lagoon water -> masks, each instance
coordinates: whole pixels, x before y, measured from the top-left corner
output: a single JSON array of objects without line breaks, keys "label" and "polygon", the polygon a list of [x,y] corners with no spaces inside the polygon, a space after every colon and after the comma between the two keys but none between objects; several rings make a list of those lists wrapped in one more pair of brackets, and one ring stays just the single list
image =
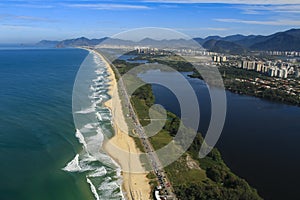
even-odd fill
[{"label": "lagoon water", "polygon": [[[85,50],[77,49],[38,49],[2,48],[0,52],[0,157],[1,161],[0,168],[0,200],[74,200],[107,199],[107,195],[113,194],[114,199],[121,199],[119,175],[117,173],[117,167],[109,160],[104,164],[101,159],[85,152],[83,142],[91,150],[93,142],[85,141],[87,133],[91,135],[97,134],[97,138],[103,138],[102,125],[106,125],[99,120],[93,125],[85,124],[85,130],[75,130],[72,109],[72,97],[73,87],[77,72],[83,61],[94,70],[88,82],[86,100],[95,90],[89,90],[92,86],[96,87],[97,92],[105,94],[107,88],[100,82],[94,82],[107,77],[103,64]],[[97,104],[90,101],[86,101],[93,105],[95,110],[109,120],[109,112],[101,108],[101,101]],[[99,74],[96,71],[101,69],[103,73]],[[99,151],[101,143],[95,139],[98,143]]]},{"label": "lagoon water", "polygon": [[[225,161],[232,171],[244,178],[253,186],[258,189],[259,194],[266,199],[299,199],[300,195],[299,185],[300,175],[300,158],[299,154],[300,150],[300,108],[267,101],[252,97],[238,95],[227,91],[227,115],[224,128],[221,136],[216,147],[220,150]],[[207,130],[211,113],[210,112],[210,102],[208,90],[204,82],[201,80],[187,77],[189,73],[183,73],[195,91],[197,95],[200,106],[200,116],[199,131],[204,134]],[[165,87],[153,84],[152,86],[154,94],[156,98],[156,103],[162,105],[167,109],[180,116],[180,107],[175,95]],[[151,70],[139,76],[146,82],[153,77],[157,79],[163,79],[173,85],[177,86],[182,94],[185,94],[185,88],[173,78],[171,72],[163,72]],[[187,126],[190,119],[183,119]],[[193,112],[194,105],[191,105],[190,112]],[[214,87],[211,91],[216,90]]]}]

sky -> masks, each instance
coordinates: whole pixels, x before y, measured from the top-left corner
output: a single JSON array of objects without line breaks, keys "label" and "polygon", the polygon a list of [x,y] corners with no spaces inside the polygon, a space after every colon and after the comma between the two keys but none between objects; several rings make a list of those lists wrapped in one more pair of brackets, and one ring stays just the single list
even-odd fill
[{"label": "sky", "polygon": [[300,28],[300,0],[251,0],[253,1],[245,0],[144,0],[140,1],[124,0],[108,0],[104,1],[100,0],[96,1],[82,0],[73,1],[67,0],[35,0],[31,1],[23,0],[17,0],[13,1],[7,0],[5,1],[0,1],[0,43],[34,43],[44,39],[51,40],[60,40],[81,37],[96,38],[109,37],[120,32],[136,28],[149,27],[154,27],[169,28],[186,34],[191,37],[205,37],[211,35],[216,35],[225,36],[235,34],[254,35],[266,35],[294,28]]}]

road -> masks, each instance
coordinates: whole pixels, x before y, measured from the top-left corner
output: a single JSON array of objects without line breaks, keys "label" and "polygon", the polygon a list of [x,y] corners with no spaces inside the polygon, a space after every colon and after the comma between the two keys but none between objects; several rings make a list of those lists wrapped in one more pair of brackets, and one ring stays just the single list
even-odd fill
[{"label": "road", "polygon": [[[107,59],[113,69],[115,73],[116,77],[118,77],[118,83],[120,94],[123,98],[125,101],[125,106],[127,106],[129,110],[130,115],[129,115],[132,119],[134,123],[134,130],[135,132],[139,137],[146,153],[150,164],[156,177],[157,177],[159,184],[162,188],[163,198],[164,196],[168,199],[177,199],[172,186],[166,174],[163,169],[164,169],[151,143],[150,143],[143,127],[140,123],[139,119],[132,105],[128,94],[125,85],[117,68]],[[103,57],[106,59],[104,56]]]}]

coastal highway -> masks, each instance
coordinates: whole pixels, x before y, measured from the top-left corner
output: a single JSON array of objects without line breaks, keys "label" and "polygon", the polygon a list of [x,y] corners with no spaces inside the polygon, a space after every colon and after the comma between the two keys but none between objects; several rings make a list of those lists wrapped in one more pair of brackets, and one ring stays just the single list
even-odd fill
[{"label": "coastal highway", "polygon": [[[162,187],[161,191],[162,195],[161,194],[162,199],[168,199],[173,200],[177,199],[172,186],[166,174],[163,169],[164,169],[151,143],[150,143],[143,127],[140,123],[139,119],[132,105],[126,89],[125,85],[117,68],[104,56],[103,56],[110,64],[114,71],[119,83],[118,83],[120,94],[124,100],[124,104],[128,107],[130,115],[128,116],[132,118],[132,119],[134,123],[134,129],[135,133],[139,136],[144,149],[147,155],[150,164],[153,170],[153,171],[157,178],[160,186]],[[100,53],[102,52],[97,51]]]}]

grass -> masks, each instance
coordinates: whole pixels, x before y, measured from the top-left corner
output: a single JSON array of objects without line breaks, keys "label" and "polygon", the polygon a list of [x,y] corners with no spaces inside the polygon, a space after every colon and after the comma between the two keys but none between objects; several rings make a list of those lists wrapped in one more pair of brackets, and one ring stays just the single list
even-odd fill
[{"label": "grass", "polygon": [[191,169],[187,166],[186,159],[186,154],[182,156],[177,160],[173,163],[166,167],[165,169],[174,187],[175,187],[178,185],[194,183],[201,183],[202,181],[207,179],[206,174],[207,173],[203,170],[195,169]]},{"label": "grass", "polygon": [[163,131],[161,131],[154,136],[153,135],[150,139],[150,141],[154,149],[157,150],[165,146],[172,141],[173,138],[171,137],[167,131],[161,130]]}]

